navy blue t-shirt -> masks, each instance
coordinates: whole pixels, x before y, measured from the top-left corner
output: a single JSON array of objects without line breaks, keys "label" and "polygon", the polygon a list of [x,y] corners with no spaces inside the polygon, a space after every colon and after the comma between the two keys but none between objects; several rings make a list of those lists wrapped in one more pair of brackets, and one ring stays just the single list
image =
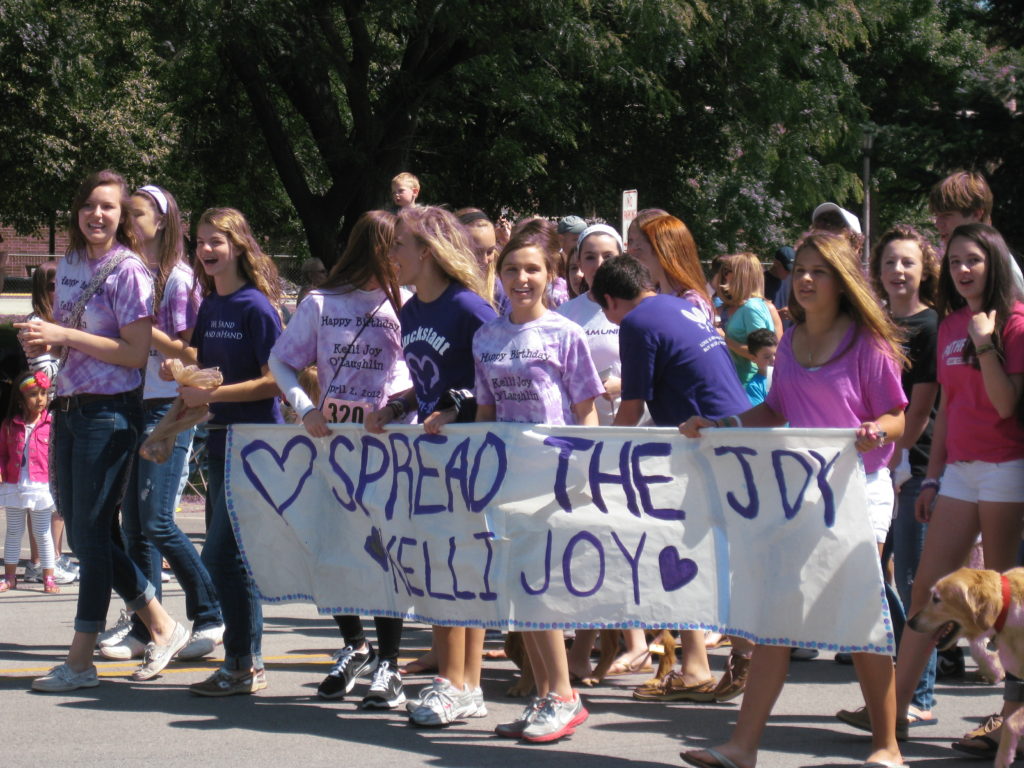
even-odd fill
[{"label": "navy blue t-shirt", "polygon": [[734,415],[749,409],[750,403],[739,381],[725,341],[697,307],[689,301],[669,295],[659,295],[646,298],[625,316],[620,325],[619,340],[622,371],[622,400],[640,399],[645,400],[656,426],[676,426],[691,416],[700,415],[713,419]]},{"label": "navy blue t-shirt", "polygon": [[494,310],[482,297],[453,281],[438,298],[430,302],[422,302],[417,295],[404,304],[400,313],[402,343],[405,357],[417,396],[419,417],[421,422],[434,411],[441,396],[450,389],[472,389],[474,385],[474,363],[472,353],[472,339],[477,329],[497,316]]},{"label": "navy blue t-shirt", "polygon": [[[202,367],[218,366],[224,377],[224,384],[234,384],[263,376],[262,368],[267,364],[271,350],[281,331],[280,318],[267,297],[250,283],[226,297],[213,293],[205,297],[199,309],[192,340]],[[231,403],[211,403],[210,410],[212,415],[211,424],[220,425],[239,423],[283,423],[277,397],[255,401]],[[212,456],[223,456],[226,432],[220,428],[209,431],[208,450]]]}]

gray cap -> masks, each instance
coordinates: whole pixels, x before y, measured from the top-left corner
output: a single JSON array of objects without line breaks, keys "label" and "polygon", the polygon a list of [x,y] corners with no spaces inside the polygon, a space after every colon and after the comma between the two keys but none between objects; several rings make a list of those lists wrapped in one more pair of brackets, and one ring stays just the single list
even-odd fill
[{"label": "gray cap", "polygon": [[584,219],[575,215],[570,215],[561,219],[557,225],[557,234],[563,234],[570,233],[579,235],[588,227]]}]

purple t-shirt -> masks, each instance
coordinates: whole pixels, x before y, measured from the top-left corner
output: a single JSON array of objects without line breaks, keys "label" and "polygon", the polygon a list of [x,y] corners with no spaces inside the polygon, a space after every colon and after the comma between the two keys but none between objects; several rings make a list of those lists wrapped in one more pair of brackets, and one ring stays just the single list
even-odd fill
[{"label": "purple t-shirt", "polygon": [[[771,388],[765,401],[775,412],[785,417],[791,427],[816,428],[856,428],[866,421],[871,421],[894,409],[906,407],[907,401],[901,383],[900,369],[869,332],[860,330],[856,324],[852,324],[831,359],[821,366],[806,369],[796,361],[792,348],[792,332],[785,334],[778,347]],[[870,474],[885,466],[893,454],[894,443],[890,443],[862,455],[865,472]]]},{"label": "purple t-shirt", "polygon": [[708,320],[706,314],[689,301],[668,295],[658,295],[647,297],[625,316],[620,325],[619,340],[622,371],[622,400],[645,400],[655,424],[659,426],[676,426],[691,416],[700,415],[714,419],[741,413],[749,408],[749,401],[739,381],[725,342]]},{"label": "purple t-shirt", "polygon": [[[279,315],[265,295],[249,283],[226,297],[213,292],[205,297],[199,309],[193,340],[202,367],[218,366],[224,377],[224,384],[233,384],[262,377],[271,349],[282,331]],[[248,402],[214,403],[210,405],[213,426],[240,423],[283,423],[277,397]],[[210,455],[224,456],[225,430],[213,429],[210,433],[208,444]]]},{"label": "purple t-shirt", "polygon": [[416,295],[403,305],[400,314],[402,342],[406,362],[413,382],[418,403],[418,412],[421,423],[433,412],[441,396],[450,389],[474,389],[474,369],[472,353],[472,339],[478,328],[496,317],[495,310],[482,298],[457,282],[452,282],[438,298],[430,302],[423,302]]},{"label": "purple t-shirt", "polygon": [[[338,400],[358,404],[365,412],[383,407],[391,395],[407,390],[412,385],[402,353],[399,319],[384,291],[379,289],[368,291],[345,288],[334,290],[312,289],[300,304],[273,349],[273,355],[297,371],[311,364],[316,364],[322,401]],[[403,291],[403,300],[410,295]]]},{"label": "purple t-shirt", "polygon": [[571,405],[603,395],[604,388],[592,359],[585,335],[577,324],[553,311],[547,311],[539,319],[521,324],[512,323],[508,318],[499,318],[480,328],[473,339],[473,354],[476,372],[476,399],[480,405],[495,405],[497,421],[562,425],[576,423]]},{"label": "purple t-shirt", "polygon": [[[155,327],[174,339],[182,332],[195,327],[201,296],[191,268],[180,261],[168,275],[160,305],[156,312]],[[160,367],[166,357],[154,347],[150,349],[144,393],[145,399],[174,397],[177,393],[177,383],[164,381],[159,376]]]},{"label": "purple t-shirt", "polygon": [[[109,338],[119,338],[121,328],[152,315],[153,282],[149,270],[139,257],[133,254],[117,266],[87,303],[83,313],[80,328],[88,333]],[[76,394],[115,394],[135,390],[141,382],[141,370],[104,362],[72,348],[57,378],[57,394],[61,396]],[[99,259],[91,260],[83,251],[70,254],[59,262],[57,270],[54,317],[56,322],[63,325],[99,267],[116,253],[127,249],[119,243]]]}]

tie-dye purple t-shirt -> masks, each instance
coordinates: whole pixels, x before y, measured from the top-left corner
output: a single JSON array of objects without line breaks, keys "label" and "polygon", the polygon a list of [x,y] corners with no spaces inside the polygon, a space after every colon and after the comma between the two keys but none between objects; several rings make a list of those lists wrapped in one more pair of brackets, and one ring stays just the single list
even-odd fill
[{"label": "tie-dye purple t-shirt", "polygon": [[[109,338],[119,338],[121,328],[152,315],[153,283],[151,273],[141,259],[134,255],[119,263],[100,288],[88,301],[82,316],[80,328],[88,333]],[[64,396],[78,394],[115,394],[135,390],[141,382],[141,370],[102,361],[72,348],[57,378],[57,395]],[[116,253],[127,249],[118,244],[100,258],[93,261],[83,252],[72,253],[60,261],[57,268],[54,316],[57,323],[64,324],[81,295],[100,266]]]},{"label": "tie-dye purple t-shirt", "polygon": [[[161,302],[155,313],[155,327],[173,339],[183,332],[194,328],[201,299],[199,287],[195,280],[192,269],[180,261],[171,271],[165,284]],[[166,357],[152,346],[149,355],[144,393],[144,399],[176,397],[177,393],[177,381],[163,381],[159,375],[160,366]]]},{"label": "tie-dye purple t-shirt", "polygon": [[480,405],[495,405],[497,421],[560,425],[575,424],[572,405],[603,395],[604,388],[592,359],[585,335],[580,326],[555,312],[547,311],[540,319],[517,325],[503,316],[479,328],[473,340],[473,352],[476,374],[476,397]]}]

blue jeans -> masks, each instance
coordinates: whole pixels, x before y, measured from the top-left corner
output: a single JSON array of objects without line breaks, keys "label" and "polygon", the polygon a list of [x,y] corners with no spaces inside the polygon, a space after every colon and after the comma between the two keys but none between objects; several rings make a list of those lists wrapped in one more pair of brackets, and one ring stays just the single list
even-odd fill
[{"label": "blue jeans", "polygon": [[[175,522],[174,513],[183,470],[186,464],[194,430],[190,429],[179,433],[169,459],[161,465],[135,456],[122,508],[122,525],[129,555],[156,588],[156,597],[161,598],[161,557],[167,560],[185,594],[187,615],[196,630],[222,624],[221,611],[213,583],[195,547]],[[139,446],[171,408],[171,403],[144,404],[145,433],[139,439]],[[149,633],[137,615],[133,620],[132,634],[142,641],[149,641]]]},{"label": "blue jeans", "polygon": [[227,510],[225,481],[225,456],[209,456],[208,486],[207,490],[211,516],[201,558],[212,578],[220,601],[225,626],[224,641],[225,659],[223,667],[228,670],[235,671],[263,668],[261,655],[263,622],[262,607],[256,593],[256,588],[244,565]]},{"label": "blue jeans", "polygon": [[[903,483],[897,497],[897,514],[893,524],[893,546],[894,580],[901,599],[906,607],[910,606],[911,590],[923,547],[927,526],[915,520],[914,507],[923,477],[913,476]],[[935,706],[934,692],[936,669],[936,653],[933,649],[911,700],[912,705],[922,710],[929,711]]]},{"label": "blue jeans", "polygon": [[96,633],[104,629],[112,587],[124,599],[130,611],[144,607],[155,595],[155,589],[142,572],[130,559],[115,535],[117,509],[122,500],[125,480],[130,469],[142,423],[141,406],[137,400],[126,394],[122,399],[108,399],[92,402],[67,412],[55,411],[53,421],[54,481],[57,507],[64,518],[69,544],[81,562],[80,583],[74,629],[79,632]]}]

